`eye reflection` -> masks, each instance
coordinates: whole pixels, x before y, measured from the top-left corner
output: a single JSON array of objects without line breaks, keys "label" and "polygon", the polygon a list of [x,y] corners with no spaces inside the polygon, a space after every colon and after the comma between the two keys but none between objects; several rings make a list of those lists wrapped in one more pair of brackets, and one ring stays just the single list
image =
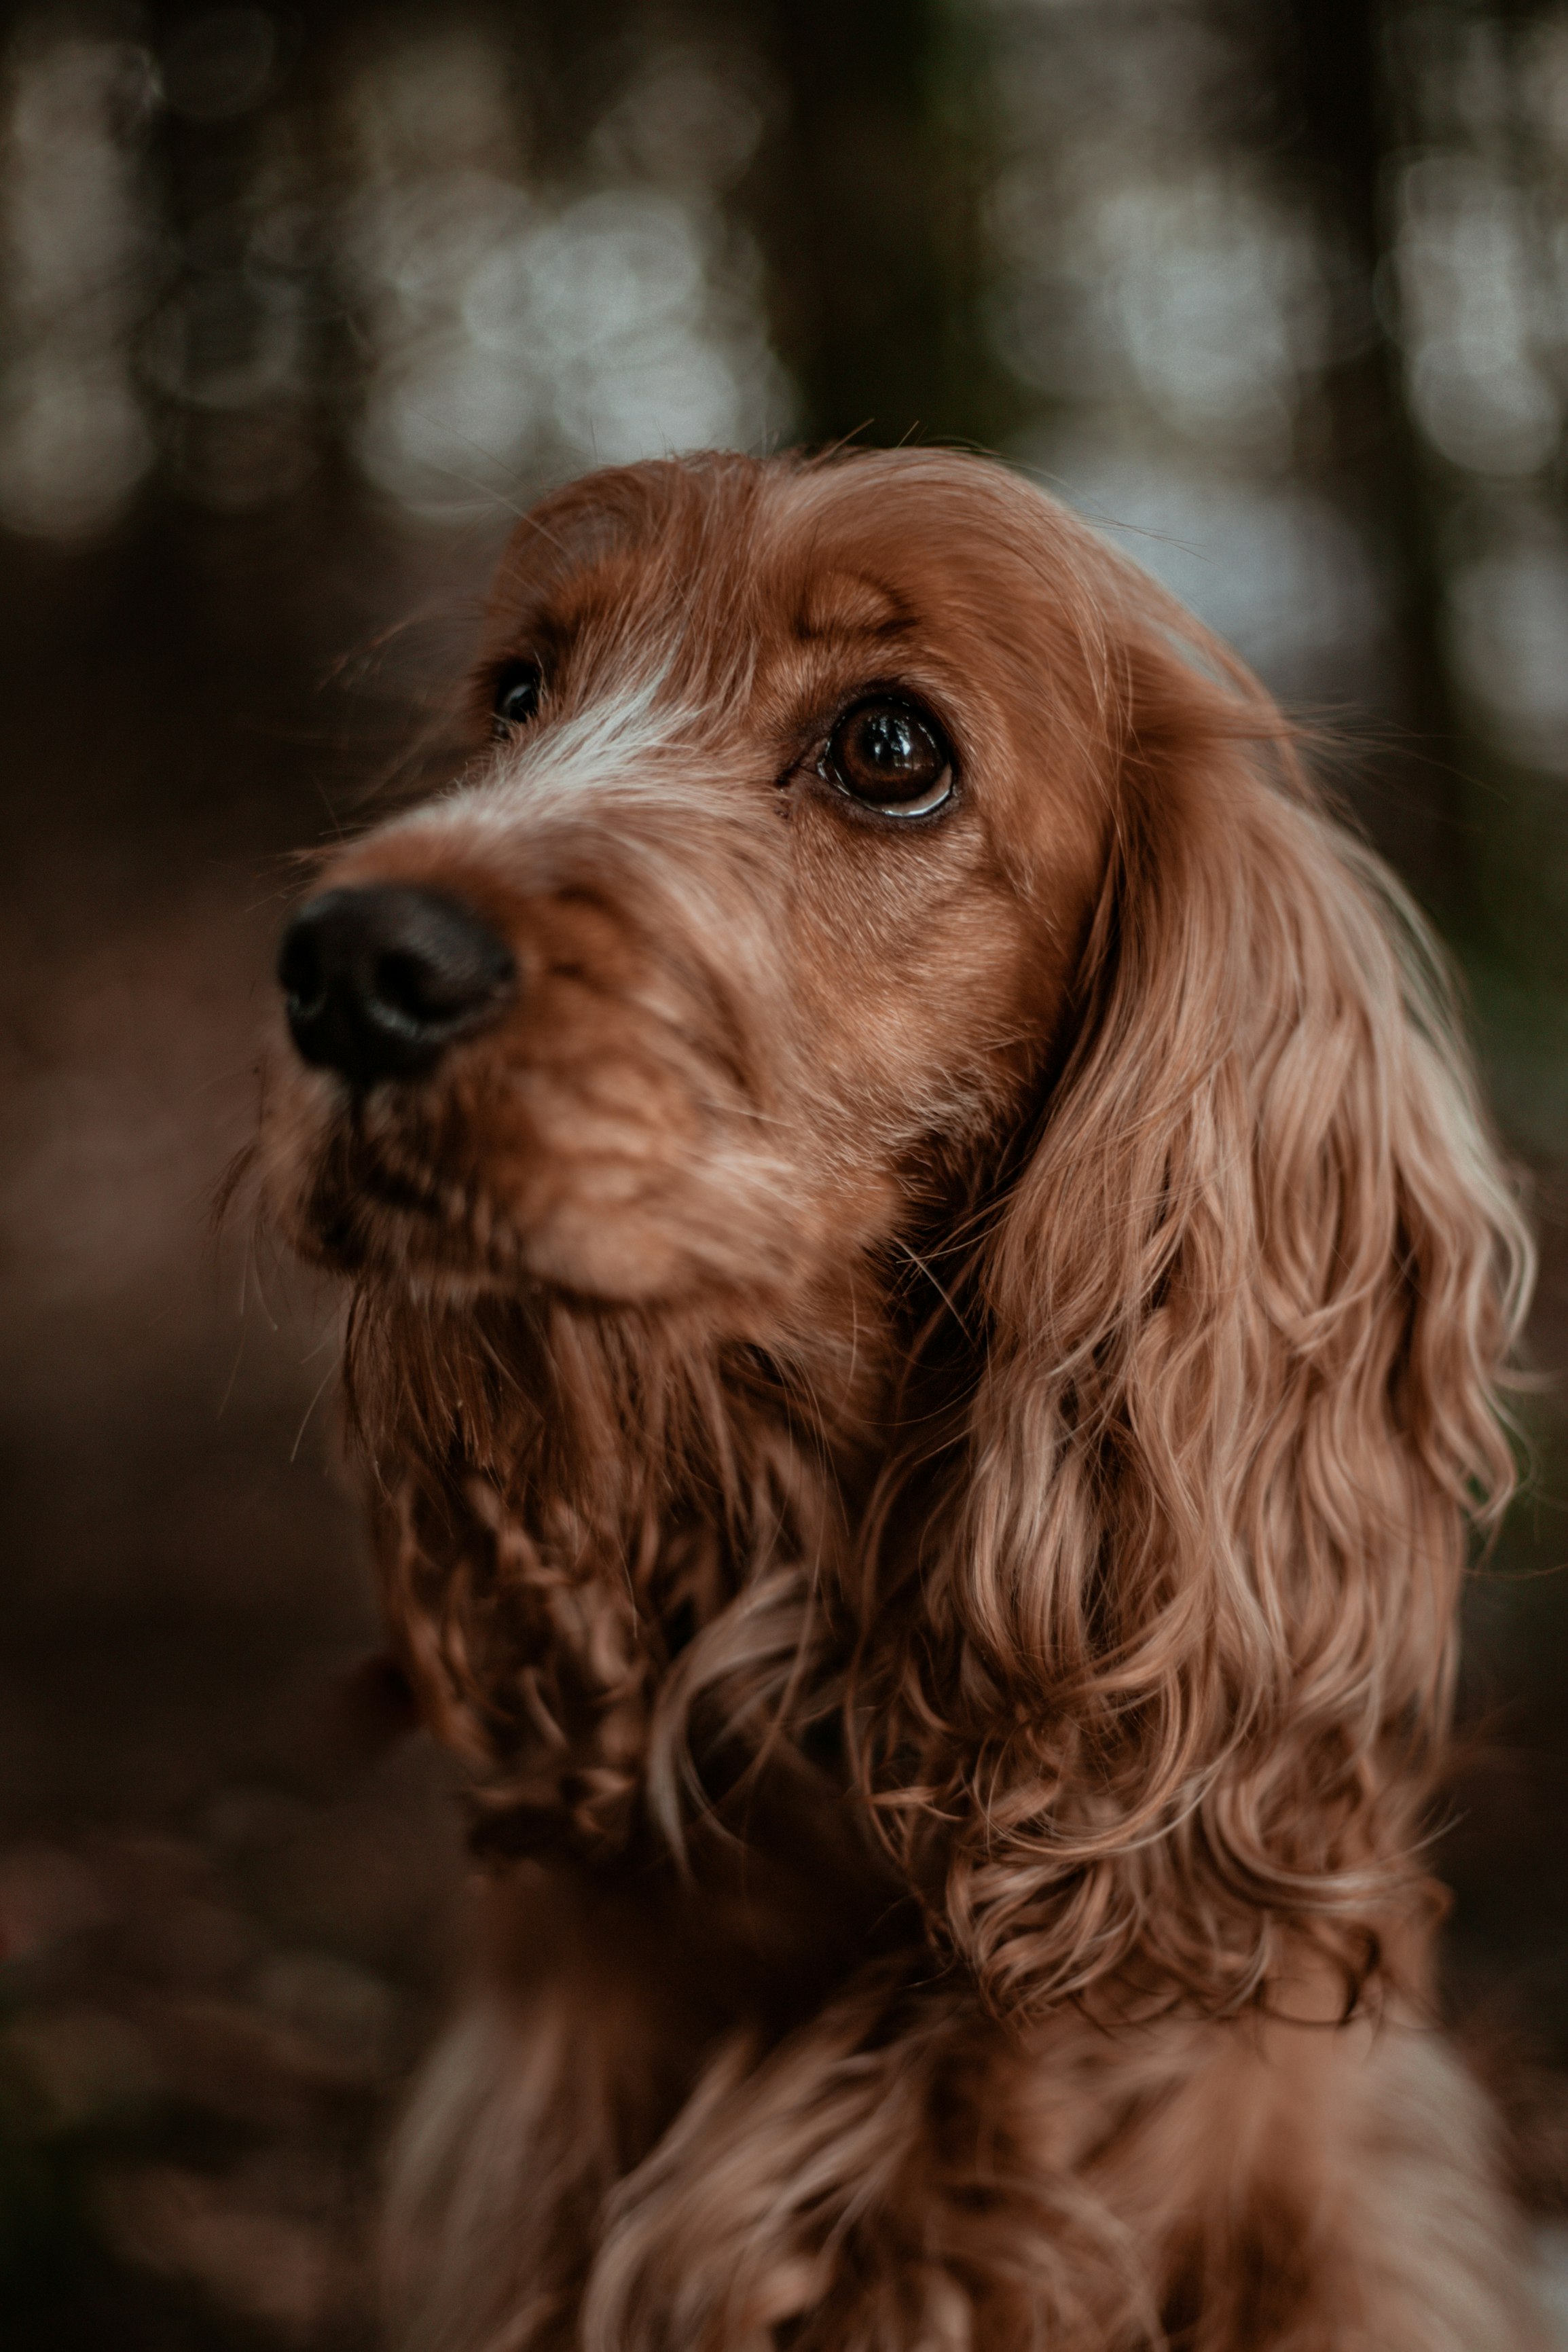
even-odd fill
[{"label": "eye reflection", "polygon": [[888,814],[914,816],[931,814],[949,797],[953,787],[953,752],[934,717],[915,704],[897,697],[871,698],[847,712],[835,728],[823,754],[821,772],[841,791],[864,805]]}]

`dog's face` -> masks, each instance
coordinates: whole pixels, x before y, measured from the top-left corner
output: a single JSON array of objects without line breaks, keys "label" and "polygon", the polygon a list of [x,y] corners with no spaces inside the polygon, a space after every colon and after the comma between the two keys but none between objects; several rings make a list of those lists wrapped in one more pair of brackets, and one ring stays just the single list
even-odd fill
[{"label": "dog's face", "polygon": [[802,468],[730,460],[633,468],[590,478],[547,501],[518,530],[496,585],[469,697],[470,762],[449,792],[373,832],[335,858],[286,940],[282,970],[295,1043],[267,1122],[270,1185],[297,1242],[361,1278],[458,1293],[547,1286],[597,1303],[733,1302],[738,1334],[759,1299],[806,1301],[919,1218],[1020,1110],[1060,1023],[1103,864],[1110,803],[1088,643],[1043,500],[1027,528],[1005,476],[936,456]]},{"label": "dog's face", "polygon": [[[1228,2012],[1257,1997],[1289,1919],[1359,1983],[1387,1927],[1361,1905],[1372,1862],[1402,1887],[1444,1712],[1466,1509],[1512,1477],[1491,1387],[1521,1299],[1529,1255],[1435,987],[1392,935],[1374,868],[1323,817],[1269,698],[1157,589],[1012,477],[972,459],[903,452],[810,467],[713,458],[601,474],[537,509],[503,565],[470,688],[470,754],[449,791],[340,854],[289,926],[281,960],[292,1039],[262,1139],[274,1199],[298,1242],[360,1286],[345,1365],[392,1633],[431,1722],[470,1764],[490,1818],[570,1853],[622,1851],[646,1797],[664,1827],[737,1759],[847,1703],[846,1767],[898,1866],[1001,2009],[1074,1998],[1125,1961]],[[899,1242],[919,1255],[952,1230],[953,1317],[883,1280]]]}]

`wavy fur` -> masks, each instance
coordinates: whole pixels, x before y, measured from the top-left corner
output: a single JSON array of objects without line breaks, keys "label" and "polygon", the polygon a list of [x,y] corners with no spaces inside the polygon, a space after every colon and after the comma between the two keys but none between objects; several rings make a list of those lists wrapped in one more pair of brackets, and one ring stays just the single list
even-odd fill
[{"label": "wavy fur", "polygon": [[[420,1079],[351,1089],[329,1073],[284,1070],[260,1147],[274,1201],[298,1244],[349,1274],[348,1420],[365,1473],[390,1628],[430,1727],[466,1764],[483,1874],[474,2002],[418,2090],[395,2161],[388,2249],[402,2340],[433,2352],[1034,2352],[1497,2351],[1534,2342],[1484,2106],[1427,2021],[1436,1898],[1421,1854],[1453,1692],[1455,1608],[1471,1529],[1494,1524],[1514,1475],[1497,1390],[1529,1285],[1530,1248],[1484,1119],[1440,958],[1394,881],[1326,810],[1276,709],[1227,652],[1059,508],[978,460],[907,452],[814,463],[707,458],[596,476],[546,502],[503,566],[472,692],[476,740],[498,660],[538,659],[545,697],[528,734],[476,755],[452,792],[343,852],[329,879],[428,886],[464,898],[515,950],[517,1003]],[[834,713],[893,692],[937,716],[959,781],[932,821],[867,816],[833,780]]]},{"label": "wavy fur", "polygon": [[[1124,828],[1094,920],[1079,1042],[971,1271],[986,1358],[937,1534],[894,1566],[872,1562],[861,1677],[870,1717],[862,1776],[904,1869],[931,1888],[942,1923],[989,1995],[1006,2006],[1061,2000],[1129,1969],[1145,1985],[1239,2004],[1267,1987],[1282,1930],[1304,1929],[1343,1961],[1350,2000],[1383,1949],[1385,1916],[1414,1872],[1424,1807],[1448,1723],[1467,1521],[1493,1525],[1514,1485],[1495,1385],[1527,1292],[1530,1248],[1485,1130],[1444,971],[1421,921],[1385,869],[1323,816],[1271,725],[1273,781],[1260,781],[1221,691],[1147,655],[1119,718],[1130,748]],[[901,1568],[919,1594],[891,1643]]]}]

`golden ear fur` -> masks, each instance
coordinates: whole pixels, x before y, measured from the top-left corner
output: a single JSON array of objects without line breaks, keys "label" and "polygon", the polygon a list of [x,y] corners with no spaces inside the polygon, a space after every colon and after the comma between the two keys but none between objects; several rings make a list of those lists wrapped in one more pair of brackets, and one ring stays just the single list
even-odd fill
[{"label": "golden ear fur", "polygon": [[1530,1245],[1486,1129],[1437,953],[1391,877],[1320,809],[1273,706],[1214,647],[1217,682],[1172,648],[1170,610],[1127,614],[1114,850],[1091,944],[1079,1044],[972,1269],[985,1350],[961,1464],[914,1571],[874,1578],[857,1688],[862,1769],[890,1843],[995,2003],[1010,2010],[1083,1992],[1107,1977],[1234,2007],[1256,1996],[1280,1963],[1281,1931],[1327,1948],[1355,1998],[1400,1911],[1422,1894],[1414,1849],[1448,1719],[1468,1524],[1500,1513],[1514,1476],[1495,1388],[1529,1288]]}]

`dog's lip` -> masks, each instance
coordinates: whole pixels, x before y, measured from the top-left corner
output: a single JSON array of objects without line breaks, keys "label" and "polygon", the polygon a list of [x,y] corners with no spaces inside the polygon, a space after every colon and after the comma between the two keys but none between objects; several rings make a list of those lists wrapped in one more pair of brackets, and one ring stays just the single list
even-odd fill
[{"label": "dog's lip", "polygon": [[620,1287],[601,1288],[530,1265],[527,1232],[502,1217],[491,1220],[488,1244],[444,1201],[437,1180],[418,1171],[391,1170],[366,1146],[361,1152],[329,1154],[306,1200],[297,1238],[306,1255],[333,1273],[420,1292],[432,1283],[465,1295],[476,1291],[531,1299],[552,1297],[590,1314],[645,1303],[641,1294]]},{"label": "dog's lip", "polygon": [[324,1256],[345,1270],[360,1269],[376,1254],[367,1214],[392,1213],[401,1222],[431,1231],[452,1225],[434,1176],[416,1168],[392,1169],[363,1137],[345,1128],[322,1154],[304,1206],[304,1223],[313,1242]]},{"label": "dog's lip", "polygon": [[357,1189],[381,1206],[440,1222],[447,1222],[440,1195],[440,1188],[434,1177],[391,1169],[372,1152],[366,1152],[363,1162],[356,1171]]}]

